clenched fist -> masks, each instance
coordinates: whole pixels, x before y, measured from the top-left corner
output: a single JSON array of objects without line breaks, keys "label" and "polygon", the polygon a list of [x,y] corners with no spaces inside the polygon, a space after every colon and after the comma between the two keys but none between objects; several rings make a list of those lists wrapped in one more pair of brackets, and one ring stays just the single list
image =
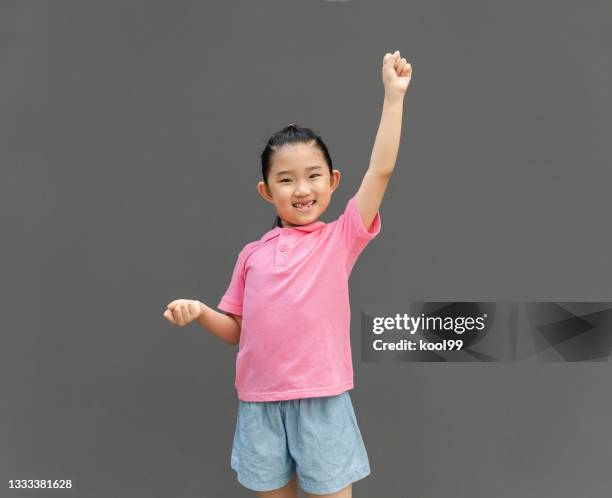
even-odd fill
[{"label": "clenched fist", "polygon": [[384,88],[386,94],[403,96],[406,92],[412,76],[412,66],[406,59],[401,57],[400,51],[396,50],[393,54],[387,52],[383,58],[382,75]]},{"label": "clenched fist", "polygon": [[192,321],[200,316],[201,311],[200,302],[196,300],[178,299],[168,304],[167,309],[163,314],[164,318],[174,325],[183,326],[188,324]]}]

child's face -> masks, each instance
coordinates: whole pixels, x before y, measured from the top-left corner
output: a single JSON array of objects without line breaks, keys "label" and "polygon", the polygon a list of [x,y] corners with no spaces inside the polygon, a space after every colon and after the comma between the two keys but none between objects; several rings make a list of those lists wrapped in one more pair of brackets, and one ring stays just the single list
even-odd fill
[{"label": "child's face", "polygon": [[[284,146],[274,152],[268,176],[268,186],[262,181],[258,183],[258,190],[264,199],[273,204],[285,227],[308,224],[318,220],[329,204],[332,194],[336,189],[340,180],[340,172],[336,170],[330,175],[329,168],[321,151],[314,145],[300,143]],[[295,206],[296,203],[308,203],[314,201],[310,206]]]}]

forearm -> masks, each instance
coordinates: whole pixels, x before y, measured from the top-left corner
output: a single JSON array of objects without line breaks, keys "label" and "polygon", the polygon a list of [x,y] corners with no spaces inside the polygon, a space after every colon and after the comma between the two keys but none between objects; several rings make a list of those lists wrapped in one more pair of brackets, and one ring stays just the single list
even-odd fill
[{"label": "forearm", "polygon": [[375,140],[369,166],[369,170],[381,176],[390,176],[394,170],[398,152],[400,140],[403,109],[403,96],[389,96],[385,95],[381,119],[378,131]]},{"label": "forearm", "polygon": [[231,317],[225,314],[216,311],[200,302],[201,313],[197,320],[201,326],[212,333],[223,341],[231,345],[235,345],[238,343],[240,335],[240,327],[236,321]]}]

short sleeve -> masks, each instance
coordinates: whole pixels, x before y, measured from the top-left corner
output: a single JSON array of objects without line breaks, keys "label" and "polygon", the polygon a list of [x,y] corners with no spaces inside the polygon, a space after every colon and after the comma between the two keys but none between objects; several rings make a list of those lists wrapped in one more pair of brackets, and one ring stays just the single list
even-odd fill
[{"label": "short sleeve", "polygon": [[238,256],[235,265],[229,285],[225,293],[217,306],[221,310],[237,315],[242,316],[243,314],[243,302],[245,283],[245,256],[247,252],[245,247]]},{"label": "short sleeve", "polygon": [[346,262],[349,275],[358,257],[370,241],[379,234],[381,227],[381,222],[380,213],[377,212],[370,226],[366,228],[363,224],[356,203],[356,193],[348,202],[344,211],[337,220],[338,226],[337,228],[340,232],[340,236],[346,248]]}]

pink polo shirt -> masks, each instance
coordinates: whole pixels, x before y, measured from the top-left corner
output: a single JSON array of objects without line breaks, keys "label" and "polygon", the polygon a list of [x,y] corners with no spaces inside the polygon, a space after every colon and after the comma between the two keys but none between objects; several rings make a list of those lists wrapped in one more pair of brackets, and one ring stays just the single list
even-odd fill
[{"label": "pink polo shirt", "polygon": [[228,289],[217,306],[222,310],[242,316],[242,328],[236,360],[236,388],[241,401],[274,401],[336,395],[353,388],[353,372],[350,339],[350,314],[348,278],[358,257],[370,240],[380,232],[381,222],[379,212],[368,229],[364,228],[353,196],[348,202],[343,213],[333,222],[316,221],[310,224],[289,228],[276,227],[264,234],[260,240],[247,244],[239,254]]}]

